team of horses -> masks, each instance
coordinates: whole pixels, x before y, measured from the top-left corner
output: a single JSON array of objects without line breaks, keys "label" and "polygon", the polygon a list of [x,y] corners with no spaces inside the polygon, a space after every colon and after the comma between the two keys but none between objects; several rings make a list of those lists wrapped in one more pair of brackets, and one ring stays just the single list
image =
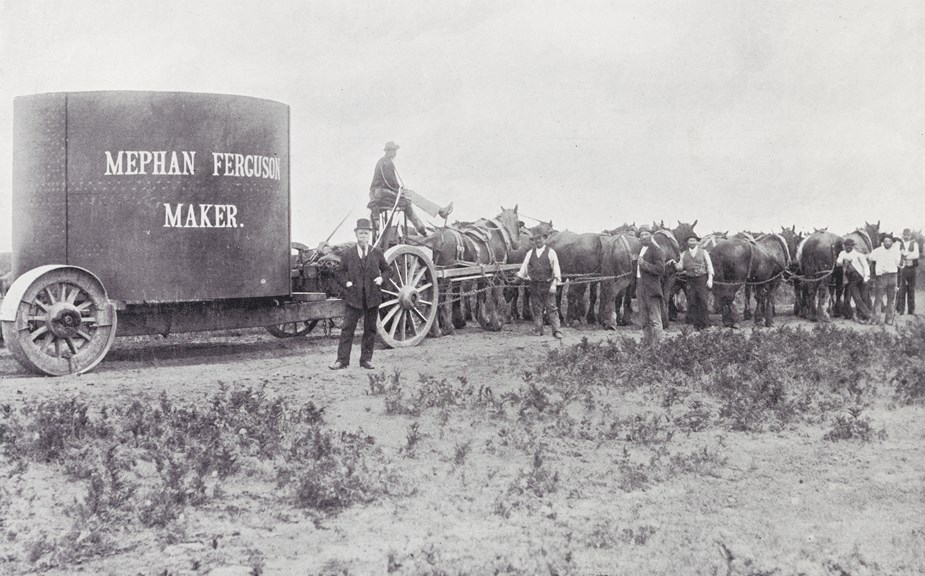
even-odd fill
[{"label": "team of horses", "polygon": [[[521,264],[532,247],[531,238],[536,234],[547,234],[547,244],[557,252],[567,296],[567,307],[561,306],[563,286],[559,287],[559,314],[565,308],[565,325],[597,323],[608,330],[631,324],[637,260],[642,246],[636,235],[635,223],[594,234],[555,230],[549,221],[530,227],[523,225],[516,206],[493,217],[434,228],[429,235],[404,239],[432,250],[434,264],[439,267],[483,265],[489,272],[495,264]],[[821,228],[808,235],[798,233],[795,226],[773,233],[738,232],[715,232],[703,235],[697,243],[710,254],[714,270],[713,288],[714,312],[721,313],[723,326],[736,326],[740,316],[733,303],[741,289],[744,293],[743,317],[763,326],[773,326],[775,314],[775,294],[784,282],[794,285],[794,313],[813,320],[825,321],[844,312],[845,298],[841,267],[834,264],[846,238],[854,239],[858,250],[867,254],[879,245],[882,235],[878,224],[866,224],[842,236]],[[465,326],[470,318],[486,330],[497,330],[517,318],[531,319],[527,291],[512,284],[513,272],[502,274],[486,273],[484,277],[462,282],[441,282],[438,321],[433,324],[432,335],[448,335]],[[696,235],[697,220],[670,228],[663,222],[652,224],[652,240],[662,248],[668,261],[678,262],[690,235]],[[666,266],[663,278],[663,325],[666,329],[670,320],[677,320],[682,307],[676,303],[677,296],[685,291],[686,283],[673,266]],[[339,258],[336,246],[318,257],[319,262],[333,269]]]}]

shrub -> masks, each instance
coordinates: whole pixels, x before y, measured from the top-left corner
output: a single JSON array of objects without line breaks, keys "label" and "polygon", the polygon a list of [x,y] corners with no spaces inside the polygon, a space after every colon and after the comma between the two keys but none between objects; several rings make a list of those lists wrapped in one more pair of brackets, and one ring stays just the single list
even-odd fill
[{"label": "shrub", "polygon": [[50,536],[27,545],[33,562],[42,556],[54,566],[76,561],[110,551],[108,531],[131,523],[154,528],[171,527],[187,507],[205,504],[223,478],[244,472],[261,474],[271,469],[280,487],[279,498],[324,513],[334,513],[356,503],[367,502],[399,483],[386,466],[373,438],[362,433],[332,432],[323,427],[323,410],[310,403],[295,406],[283,398],[270,398],[263,389],[223,387],[203,405],[176,403],[163,394],[150,404],[136,400],[126,405],[102,405],[92,411],[82,397],[26,404],[18,410],[0,406],[0,448],[15,467],[31,461],[58,464],[64,473],[84,485],[85,495],[67,511],[73,523],[70,534],[57,539]]}]

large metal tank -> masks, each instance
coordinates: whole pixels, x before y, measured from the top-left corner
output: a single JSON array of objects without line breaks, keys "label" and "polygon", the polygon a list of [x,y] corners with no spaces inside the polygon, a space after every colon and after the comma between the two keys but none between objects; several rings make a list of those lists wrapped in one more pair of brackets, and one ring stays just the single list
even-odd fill
[{"label": "large metal tank", "polygon": [[279,296],[290,294],[289,241],[289,106],[276,102],[244,96],[184,93],[110,91],[40,94],[14,99],[13,278],[44,264],[65,264],[93,271],[107,289],[110,299],[128,304],[162,303]]}]

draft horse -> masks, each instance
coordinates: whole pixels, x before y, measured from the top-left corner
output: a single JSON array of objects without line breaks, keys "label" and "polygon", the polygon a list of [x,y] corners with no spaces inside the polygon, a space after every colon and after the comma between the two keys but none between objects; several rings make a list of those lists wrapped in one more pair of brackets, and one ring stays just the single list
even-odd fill
[{"label": "draft horse", "polygon": [[[432,249],[434,264],[439,267],[485,265],[487,273],[491,271],[491,266],[510,263],[510,255],[520,248],[522,223],[518,219],[516,206],[512,209],[503,209],[495,218],[483,219],[469,223],[457,223],[453,226],[438,228],[421,242]],[[488,274],[468,285],[474,286],[477,292],[475,316],[483,329],[494,331],[500,330],[508,315],[503,292],[503,276],[499,274]],[[468,284],[458,282],[440,281],[440,300],[439,321],[434,323],[433,335],[453,334],[455,329],[466,326],[461,304]]]}]

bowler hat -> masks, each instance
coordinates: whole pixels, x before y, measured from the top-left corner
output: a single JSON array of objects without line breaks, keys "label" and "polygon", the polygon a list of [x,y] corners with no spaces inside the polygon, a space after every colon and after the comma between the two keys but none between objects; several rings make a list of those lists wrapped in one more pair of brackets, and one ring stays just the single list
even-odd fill
[{"label": "bowler hat", "polygon": [[844,245],[847,246],[853,246],[857,243],[856,242],[854,239],[850,238],[844,240]]},{"label": "bowler hat", "polygon": [[372,231],[373,229],[370,220],[365,218],[360,218],[362,219],[358,219],[355,230],[359,230],[363,229]]},{"label": "bowler hat", "polygon": [[693,232],[689,232],[689,233],[683,235],[682,241],[686,243],[689,238],[693,238],[698,242],[702,239]]},{"label": "bowler hat", "polygon": [[650,226],[644,224],[640,226],[639,227],[636,232],[636,237],[640,236],[643,231],[647,232],[652,235],[652,230]]},{"label": "bowler hat", "polygon": [[909,236],[912,234],[911,229],[907,228],[903,230],[902,234],[905,238],[905,236]]},{"label": "bowler hat", "polygon": [[399,149],[399,145],[392,141],[388,141],[384,146],[384,151],[395,150]]}]

